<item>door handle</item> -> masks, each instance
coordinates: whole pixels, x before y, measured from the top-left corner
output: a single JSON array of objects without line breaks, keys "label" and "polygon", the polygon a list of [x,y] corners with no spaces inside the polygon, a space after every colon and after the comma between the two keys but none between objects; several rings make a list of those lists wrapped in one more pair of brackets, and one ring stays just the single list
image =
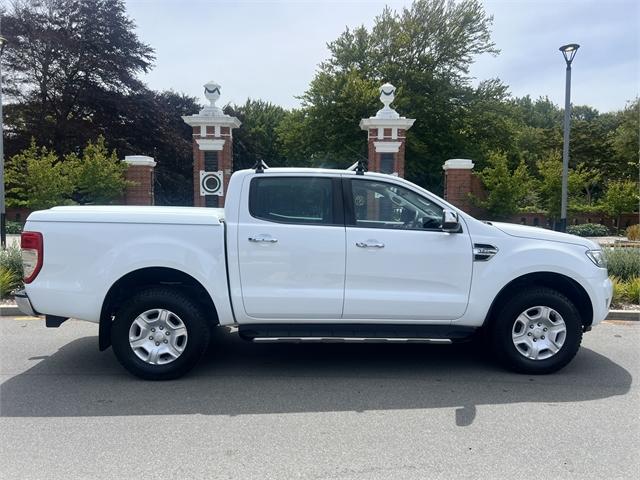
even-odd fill
[{"label": "door handle", "polygon": [[364,242],[356,242],[356,246],[360,248],[384,248],[385,244],[380,242],[374,241],[368,241]]},{"label": "door handle", "polygon": [[270,237],[248,237],[249,242],[264,243],[277,243],[278,241],[277,239]]}]

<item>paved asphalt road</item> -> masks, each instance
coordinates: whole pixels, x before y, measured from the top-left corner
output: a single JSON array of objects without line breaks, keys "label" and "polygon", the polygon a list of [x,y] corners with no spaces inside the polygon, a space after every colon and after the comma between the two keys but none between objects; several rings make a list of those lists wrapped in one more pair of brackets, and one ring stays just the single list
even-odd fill
[{"label": "paved asphalt road", "polygon": [[584,346],[572,364],[554,376],[532,377],[506,373],[466,345],[349,345],[249,344],[221,331],[205,361],[186,379],[164,383],[142,382],[123,372],[110,351],[97,352],[97,326],[71,320],[57,329],[45,329],[42,320],[4,319],[0,321],[0,475],[1,479],[86,479],[109,478],[146,479],[228,478],[241,479],[408,479],[449,478],[598,479],[631,478],[640,471],[640,441],[639,390],[635,379],[640,373],[640,322],[608,322],[585,336]]}]

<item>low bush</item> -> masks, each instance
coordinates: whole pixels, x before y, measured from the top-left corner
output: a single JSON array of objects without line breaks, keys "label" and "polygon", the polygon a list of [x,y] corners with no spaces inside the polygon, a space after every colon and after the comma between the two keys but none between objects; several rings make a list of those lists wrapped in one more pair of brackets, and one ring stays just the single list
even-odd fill
[{"label": "low bush", "polygon": [[626,233],[628,240],[632,241],[636,241],[640,240],[640,225],[636,224],[631,226],[627,228]]},{"label": "low bush", "polygon": [[608,271],[610,275],[618,278],[623,281],[628,281],[640,277],[640,248],[633,247],[623,248],[625,247],[604,248],[604,253],[606,258]]},{"label": "low bush", "polygon": [[634,278],[627,283],[626,290],[627,300],[631,303],[636,304],[640,304],[640,278]]},{"label": "low bush", "polygon": [[609,231],[607,227],[600,224],[588,223],[586,224],[572,225],[567,227],[567,233],[584,237],[590,237],[605,236],[609,235]]},{"label": "low bush", "polygon": [[16,246],[12,246],[4,250],[0,250],[0,286],[1,296],[5,298],[11,290],[21,287],[23,275],[22,262],[20,248]]},{"label": "low bush", "polygon": [[22,233],[23,225],[19,222],[11,221],[7,221],[6,224],[6,233],[9,234],[20,234]]},{"label": "low bush", "polygon": [[612,275],[611,279],[613,286],[612,306],[617,306],[623,303],[640,304],[640,278],[636,277],[628,281],[624,281]]},{"label": "low bush", "polygon": [[20,279],[15,272],[7,269],[3,267],[0,267],[0,298],[7,298],[12,291],[20,286]]}]

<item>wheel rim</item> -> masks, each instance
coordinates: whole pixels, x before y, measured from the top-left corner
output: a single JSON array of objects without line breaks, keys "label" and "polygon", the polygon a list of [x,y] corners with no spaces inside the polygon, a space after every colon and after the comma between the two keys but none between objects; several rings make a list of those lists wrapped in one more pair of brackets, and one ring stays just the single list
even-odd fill
[{"label": "wheel rim", "polygon": [[187,343],[188,336],[187,327],[177,314],[165,309],[152,309],[144,312],[134,319],[129,330],[129,341],[131,348],[138,358],[151,365],[161,365],[173,362],[183,353]]},{"label": "wheel rim", "polygon": [[565,323],[561,315],[555,310],[546,306],[535,306],[527,309],[516,318],[512,330],[512,341],[518,352],[525,357],[532,360],[542,360],[547,359],[557,354],[564,344],[567,332]]}]

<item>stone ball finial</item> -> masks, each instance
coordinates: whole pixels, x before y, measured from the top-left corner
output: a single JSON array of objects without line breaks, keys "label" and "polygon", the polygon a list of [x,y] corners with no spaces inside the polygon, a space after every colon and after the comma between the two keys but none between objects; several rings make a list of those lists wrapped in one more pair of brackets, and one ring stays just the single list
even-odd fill
[{"label": "stone ball finial", "polygon": [[221,86],[217,83],[213,81],[208,81],[204,86],[204,94],[207,99],[211,103],[211,107],[215,107],[215,102],[220,98],[221,92]]}]

